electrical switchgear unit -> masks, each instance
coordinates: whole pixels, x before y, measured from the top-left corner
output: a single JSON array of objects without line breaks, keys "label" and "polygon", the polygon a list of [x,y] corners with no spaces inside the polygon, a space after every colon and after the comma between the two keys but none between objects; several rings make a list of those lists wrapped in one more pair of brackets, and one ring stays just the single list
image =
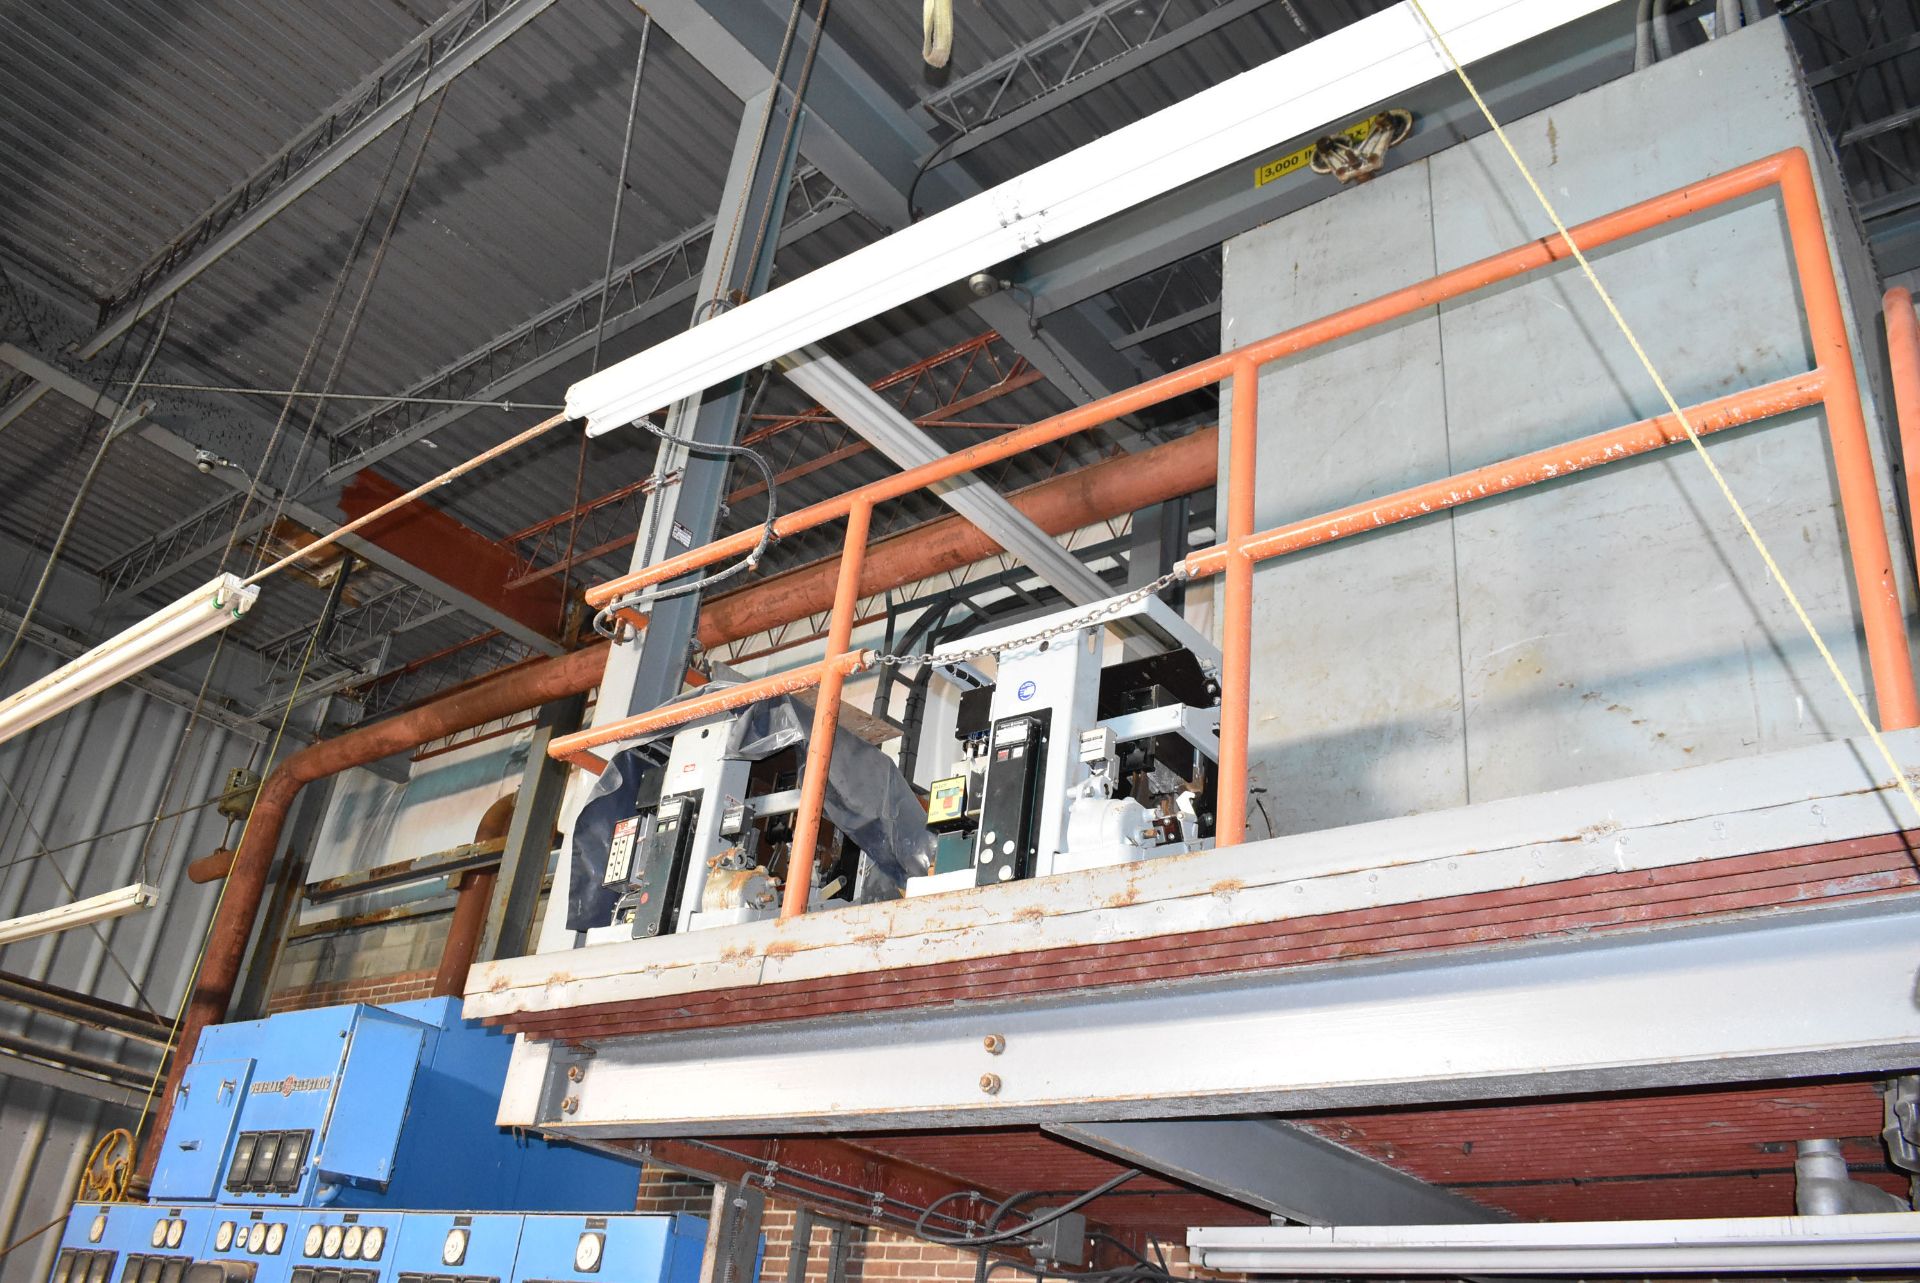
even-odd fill
[{"label": "electrical switchgear unit", "polygon": [[[77,1204],[64,1225],[49,1283],[398,1283],[498,1283],[597,1278],[599,1267],[570,1268],[589,1239],[632,1246],[609,1283],[695,1283],[705,1233],[701,1218],[631,1214],[640,1179],[638,1165],[494,1125],[511,1049],[509,1036],[459,1019],[459,999],[441,998],[377,1006],[356,1003],[207,1028],[183,1080],[145,1203]],[[529,1222],[542,1227],[529,1256],[521,1235]],[[563,1254],[555,1226],[578,1226]]]},{"label": "electrical switchgear unit", "polygon": [[[681,728],[659,740],[630,747],[611,758],[576,820],[570,846],[568,929],[586,933],[587,943],[646,938],[772,918],[782,900],[812,712],[789,697],[767,701]],[[917,797],[893,760],[844,729],[836,734],[809,901],[814,908],[897,898],[908,880],[930,869],[935,845]]]},{"label": "electrical switchgear unit", "polygon": [[[927,822],[938,844],[932,872],[908,883],[909,896],[962,889],[1200,850],[1212,846],[1219,717],[1219,651],[1158,598],[1112,604],[1112,613],[1080,607],[936,649],[936,671],[960,691],[956,731],[962,758],[928,790]],[[992,680],[963,658],[985,650],[998,661]],[[1109,631],[1126,647],[1122,657],[1109,663]]]}]

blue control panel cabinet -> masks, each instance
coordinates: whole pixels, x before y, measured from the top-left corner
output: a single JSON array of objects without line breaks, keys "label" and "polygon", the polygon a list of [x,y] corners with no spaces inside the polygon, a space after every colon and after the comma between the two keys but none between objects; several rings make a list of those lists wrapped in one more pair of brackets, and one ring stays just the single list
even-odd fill
[{"label": "blue control panel cabinet", "polygon": [[632,1207],[638,1183],[637,1167],[608,1156],[503,1130],[493,1122],[511,1048],[510,1037],[458,1018],[459,999],[443,997],[381,1007],[357,1004],[289,1013],[206,1029],[182,1084],[151,1187],[154,1201],[220,1202],[283,1207],[331,1206],[543,1210],[596,1210]]},{"label": "blue control panel cabinet", "polygon": [[146,1204],[76,1204],[66,1223],[49,1283],[696,1283],[707,1231],[701,1217],[633,1214],[639,1176],[638,1164],[497,1128],[493,1122],[512,1039],[459,1019],[457,998],[378,1005],[359,1004],[291,1013],[206,1029],[182,1082]]}]

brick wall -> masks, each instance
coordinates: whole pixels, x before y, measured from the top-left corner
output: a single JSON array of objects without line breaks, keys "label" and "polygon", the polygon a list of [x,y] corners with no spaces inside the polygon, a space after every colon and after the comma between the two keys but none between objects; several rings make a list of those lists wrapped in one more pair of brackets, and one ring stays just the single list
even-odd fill
[{"label": "brick wall", "polygon": [[[977,1255],[927,1243],[896,1231],[863,1227],[848,1257],[847,1276],[850,1283],[969,1283],[976,1275]],[[687,1212],[704,1216],[710,1211],[711,1185],[649,1164],[643,1173],[636,1210],[652,1213]],[[760,1283],[784,1283],[797,1215],[795,1206],[769,1198],[761,1227],[766,1241]],[[830,1230],[816,1223],[810,1245],[807,1283],[826,1283]],[[1170,1268],[1176,1274],[1192,1276],[1184,1244],[1165,1247]],[[999,1270],[994,1276],[995,1283],[1016,1283],[1020,1276]]]},{"label": "brick wall", "polygon": [[276,991],[269,997],[268,1014],[355,1002],[386,1003],[426,997],[435,974],[434,967],[395,974],[286,987]]}]

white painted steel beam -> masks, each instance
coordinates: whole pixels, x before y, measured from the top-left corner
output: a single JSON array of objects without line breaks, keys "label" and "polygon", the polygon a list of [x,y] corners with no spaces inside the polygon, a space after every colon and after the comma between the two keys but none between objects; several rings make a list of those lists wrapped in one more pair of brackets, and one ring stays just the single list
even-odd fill
[{"label": "white painted steel beam", "polygon": [[[1275,145],[1452,72],[1448,62],[1410,5],[1403,3],[1270,61],[897,232],[570,387],[568,413],[588,419],[590,432],[603,433],[954,281],[996,265]],[[1470,62],[1504,50],[1605,6],[1608,0],[1430,0],[1426,7],[1458,56]]]},{"label": "white painted steel beam", "polygon": [[[894,463],[905,470],[946,458],[946,452],[924,431],[823,349],[810,345],[782,361],[783,372],[796,385]],[[1075,605],[1091,605],[1113,595],[1105,582],[985,481],[970,473],[931,486],[932,491],[946,504],[978,527]]]},{"label": "white painted steel beam", "polygon": [[1055,1135],[1109,1156],[1294,1221],[1312,1225],[1457,1225],[1501,1220],[1494,1211],[1293,1124],[1274,1119],[1226,1118],[1052,1124],[1046,1128]]},{"label": "white painted steel beam", "polygon": [[1206,1269],[1252,1275],[1440,1275],[1636,1275],[1642,1272],[1704,1274],[1726,1271],[1823,1272],[1912,1267],[1920,1258],[1920,1212],[1828,1216],[1450,1226],[1352,1227],[1211,1227],[1189,1230],[1188,1241],[1194,1263]]},{"label": "white painted steel beam", "polygon": [[[502,1117],[569,1135],[654,1136],[1005,1125],[1308,1110],[1717,1083],[1818,1074],[1886,1072],[1920,1063],[1920,1010],[1913,999],[1920,960],[1920,894],[1861,904],[1776,912],[1700,924],[1406,956],[932,1009],[595,1041],[577,1083],[547,1070],[567,1052],[516,1059],[505,1097],[519,1109],[535,1102],[535,1117]],[[982,1049],[988,1034],[1005,1040],[1000,1055]]]}]

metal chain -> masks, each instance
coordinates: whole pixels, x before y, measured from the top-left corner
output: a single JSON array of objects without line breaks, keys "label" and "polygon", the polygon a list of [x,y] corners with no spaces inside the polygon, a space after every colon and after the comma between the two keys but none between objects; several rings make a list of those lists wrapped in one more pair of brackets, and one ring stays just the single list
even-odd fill
[{"label": "metal chain", "polygon": [[960,651],[929,652],[914,654],[881,654],[873,656],[873,663],[898,667],[934,663],[953,663],[1020,649],[1098,624],[1123,613],[1127,608],[1187,579],[1188,573],[1184,566],[1177,566],[1158,578],[1123,595],[1112,598],[1082,614],[1022,637]]}]

